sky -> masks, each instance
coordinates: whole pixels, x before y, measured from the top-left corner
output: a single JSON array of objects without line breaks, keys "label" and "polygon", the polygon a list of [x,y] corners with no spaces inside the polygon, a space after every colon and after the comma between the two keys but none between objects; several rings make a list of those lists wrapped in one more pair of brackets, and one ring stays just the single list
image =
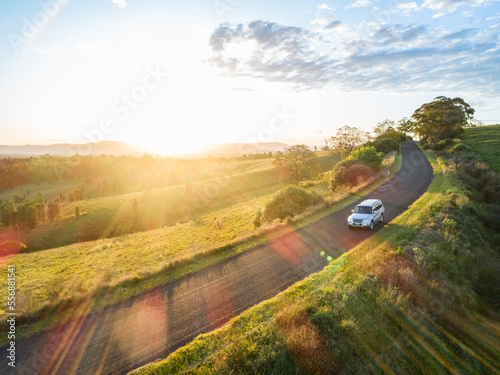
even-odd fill
[{"label": "sky", "polygon": [[461,97],[476,109],[475,118],[486,124],[500,123],[500,55],[499,51],[500,3],[496,0],[378,1],[374,0],[322,1],[199,0],[175,1],[131,0],[19,0],[0,2],[0,144],[84,143],[105,140],[127,141],[153,153],[176,154],[195,152],[212,144],[224,142],[269,142],[321,144],[341,126],[347,125],[369,130],[385,119],[398,120],[411,115],[416,108],[438,96]]}]

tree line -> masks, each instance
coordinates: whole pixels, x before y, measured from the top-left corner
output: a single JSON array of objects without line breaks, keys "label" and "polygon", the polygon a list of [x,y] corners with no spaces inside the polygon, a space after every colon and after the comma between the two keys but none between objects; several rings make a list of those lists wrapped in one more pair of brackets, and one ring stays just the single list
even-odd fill
[{"label": "tree line", "polygon": [[[475,110],[461,98],[450,98],[439,96],[415,110],[410,118],[405,117],[396,122],[388,119],[378,123],[371,133],[356,127],[347,125],[339,128],[335,135],[325,139],[325,145],[321,150],[337,153],[345,160],[350,160],[337,167],[349,167],[350,173],[345,172],[339,175],[340,180],[347,179],[349,175],[369,174],[369,170],[364,167],[378,168],[381,161],[380,154],[384,154],[399,148],[398,143],[404,141],[413,139],[410,134],[416,134],[424,147],[431,147],[447,139],[455,137],[462,133],[464,127],[481,125],[482,124],[473,118]],[[285,179],[294,183],[314,177],[319,171],[319,166],[316,154],[307,145],[294,145],[281,152],[276,153],[274,163],[278,170]],[[362,161],[366,166],[360,165],[352,160]]]},{"label": "tree line", "polygon": [[[44,201],[40,192],[35,199],[30,198],[28,192],[22,197],[16,195],[13,199],[3,202],[0,198],[0,219],[2,224],[7,227],[11,225],[17,225],[25,229],[33,229],[39,224],[47,220],[52,221],[60,218],[62,204],[68,199],[69,202],[74,202],[83,199],[83,190],[75,190],[67,195],[61,194],[50,202]],[[75,216],[79,217],[79,207]]]}]

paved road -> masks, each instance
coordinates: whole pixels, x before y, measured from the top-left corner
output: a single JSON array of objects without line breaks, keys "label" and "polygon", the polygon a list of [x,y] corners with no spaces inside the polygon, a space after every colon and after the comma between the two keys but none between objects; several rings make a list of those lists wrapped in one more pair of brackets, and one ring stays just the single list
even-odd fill
[{"label": "paved road", "polygon": [[[297,281],[325,266],[327,255],[337,257],[380,230],[380,224],[372,231],[347,229],[346,218],[357,202],[311,225],[259,246],[240,255],[179,280],[157,288],[119,304],[102,310],[17,343],[17,360],[15,369],[8,368],[6,356],[7,348],[1,348],[1,372],[11,374],[123,374],[149,362],[163,358],[198,335],[219,327],[238,314],[256,304],[275,295]],[[384,221],[388,222],[401,213],[426,190],[432,178],[432,168],[415,144],[407,142],[402,145],[403,164],[400,171],[389,181],[371,193],[370,197],[382,199],[386,208]]]}]

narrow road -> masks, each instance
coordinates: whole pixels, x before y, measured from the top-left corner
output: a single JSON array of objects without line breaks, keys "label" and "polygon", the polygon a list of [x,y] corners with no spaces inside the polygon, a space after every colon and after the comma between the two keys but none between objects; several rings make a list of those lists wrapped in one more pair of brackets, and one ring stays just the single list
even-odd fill
[{"label": "narrow road", "polygon": [[[327,264],[326,256],[338,257],[381,229],[382,225],[378,224],[373,231],[363,230],[349,230],[345,220],[358,201],[308,226],[179,280],[154,289],[141,295],[50,330],[20,341],[16,345],[16,369],[7,366],[7,347],[1,348],[2,357],[1,372],[7,374],[124,374],[133,369],[166,356],[198,335],[219,327],[246,309],[273,296],[304,277],[323,268]],[[407,207],[425,192],[432,178],[432,169],[425,157],[414,143],[408,142],[402,144],[403,163],[400,171],[389,181],[371,193],[368,197],[379,198],[384,202],[386,223],[405,211]]]}]

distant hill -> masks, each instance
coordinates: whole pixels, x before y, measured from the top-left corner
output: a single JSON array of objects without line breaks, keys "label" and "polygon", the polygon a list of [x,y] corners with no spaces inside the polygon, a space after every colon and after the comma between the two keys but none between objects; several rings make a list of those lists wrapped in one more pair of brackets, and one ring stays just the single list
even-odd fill
[{"label": "distant hill", "polygon": [[0,157],[13,157],[36,156],[48,154],[60,156],[71,156],[75,154],[86,155],[99,155],[103,154],[108,155],[141,155],[144,153],[125,142],[113,141],[102,141],[102,142],[82,144],[72,144],[66,143],[47,145],[24,145],[18,146],[0,145]]},{"label": "distant hill", "polygon": [[228,143],[218,144],[207,150],[203,154],[212,156],[216,157],[221,156],[240,156],[244,154],[254,154],[258,153],[283,151],[288,145],[283,143],[277,142],[266,142],[262,143]]}]

